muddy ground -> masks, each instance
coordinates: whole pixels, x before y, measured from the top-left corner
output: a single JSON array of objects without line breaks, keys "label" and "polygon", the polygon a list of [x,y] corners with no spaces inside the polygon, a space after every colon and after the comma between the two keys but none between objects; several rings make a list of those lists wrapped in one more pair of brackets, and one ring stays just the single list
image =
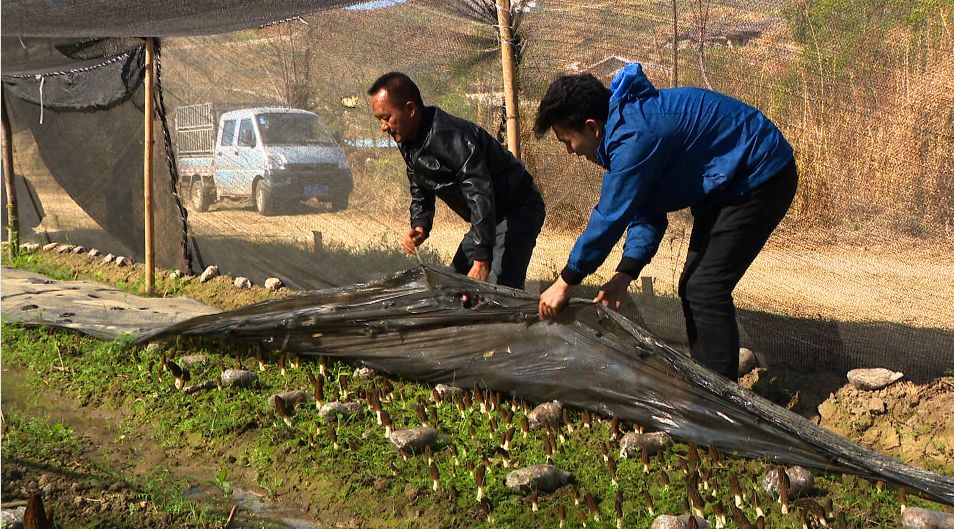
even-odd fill
[{"label": "muddy ground", "polygon": [[[233,505],[237,507],[230,529],[281,528],[305,529],[362,527],[360,520],[347,510],[321,499],[322,495],[299,492],[296,485],[270,491],[258,485],[258,477],[248,466],[244,450],[259,433],[250,430],[244,441],[212,454],[204,450],[167,448],[157,444],[158,432],[144,425],[131,428],[124,410],[108,405],[87,405],[46,387],[38,388],[27,383],[29,376],[22,368],[4,368],[2,374],[2,403],[5,417],[12,416],[13,423],[5,425],[5,430],[31,427],[23,421],[45,420],[54,425],[64,425],[75,433],[75,442],[67,440],[30,458],[3,457],[2,484],[3,502],[23,500],[40,493],[48,510],[67,527],[224,528]],[[294,482],[288,469],[275,468],[276,475],[284,475],[290,484]],[[226,496],[221,487],[221,480],[228,480],[232,492]],[[320,517],[310,511],[321,509]]]}]

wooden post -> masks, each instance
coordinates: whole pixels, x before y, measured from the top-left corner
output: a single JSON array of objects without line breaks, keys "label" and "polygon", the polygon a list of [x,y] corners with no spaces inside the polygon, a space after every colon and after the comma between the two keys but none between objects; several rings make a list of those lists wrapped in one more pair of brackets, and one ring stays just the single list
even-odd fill
[{"label": "wooden post", "polygon": [[313,230],[313,250],[316,254],[321,252],[323,248],[323,241],[322,232],[317,230]]},{"label": "wooden post", "polygon": [[671,87],[675,87],[678,86],[678,21],[677,0],[672,0],[672,51]]},{"label": "wooden post", "polygon": [[501,59],[507,119],[507,140],[508,148],[517,159],[521,160],[519,112],[515,78],[515,56],[511,23],[510,0],[496,0],[499,30],[501,45]]},{"label": "wooden post", "polygon": [[12,134],[6,108],[6,99],[1,99],[0,118],[2,141],[2,167],[4,183],[7,199],[6,205],[8,216],[8,256],[12,259],[19,250],[19,232],[18,215],[14,168],[13,167]]},{"label": "wooden post", "polygon": [[649,276],[641,276],[641,289],[644,296],[651,297],[655,297],[655,294],[653,281],[653,277]]},{"label": "wooden post", "polygon": [[154,288],[154,268],[153,237],[154,231],[152,193],[152,183],[153,169],[152,165],[153,143],[153,121],[154,116],[153,105],[154,61],[154,38],[147,38],[146,42],[144,94],[144,201],[145,227],[145,277],[147,294],[152,295]]}]

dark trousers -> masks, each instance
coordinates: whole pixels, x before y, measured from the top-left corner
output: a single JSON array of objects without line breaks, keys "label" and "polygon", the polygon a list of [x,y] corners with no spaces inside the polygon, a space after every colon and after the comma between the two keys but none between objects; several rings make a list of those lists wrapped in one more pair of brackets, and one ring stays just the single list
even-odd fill
[{"label": "dark trousers", "polygon": [[[543,225],[545,217],[545,206],[538,190],[520,204],[511,208],[497,225],[490,280],[505,286],[521,289],[525,286],[527,270],[537,238]],[[467,275],[473,265],[473,255],[474,247],[472,229],[464,237],[452,261],[452,265],[456,272]]]},{"label": "dark trousers", "polygon": [[762,185],[746,194],[710,211],[696,215],[690,239],[686,262],[679,284],[691,355],[700,364],[734,381],[738,380],[739,335],[732,293],[735,287],[790,207],[797,187],[797,172],[794,161]]}]

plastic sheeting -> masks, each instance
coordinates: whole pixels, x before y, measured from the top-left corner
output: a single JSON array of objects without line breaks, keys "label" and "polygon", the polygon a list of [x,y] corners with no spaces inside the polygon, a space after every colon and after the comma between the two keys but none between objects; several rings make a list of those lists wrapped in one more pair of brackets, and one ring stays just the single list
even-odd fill
[{"label": "plastic sheeting", "polygon": [[215,313],[217,309],[188,298],[145,298],[132,295],[93,281],[57,281],[35,273],[2,267],[2,314],[4,322],[14,322],[30,325],[40,325],[77,330],[100,338],[113,339],[126,335],[136,336],[152,331],[159,327],[200,315]]},{"label": "plastic sheeting", "polygon": [[889,480],[915,489],[935,500],[954,505],[954,479],[912,467],[857,445],[710,372],[619,315],[589,301],[572,300],[557,322],[538,322],[536,297],[521,291],[494,286],[421,267],[381,281],[306,293],[223,313],[197,317],[142,336],[140,341],[175,335],[201,336],[247,343],[260,342],[268,348],[290,352],[327,355],[355,361],[377,370],[435,384],[442,383],[465,387],[477,384],[535,402],[554,400],[669,432],[680,440],[709,444],[741,455]]}]

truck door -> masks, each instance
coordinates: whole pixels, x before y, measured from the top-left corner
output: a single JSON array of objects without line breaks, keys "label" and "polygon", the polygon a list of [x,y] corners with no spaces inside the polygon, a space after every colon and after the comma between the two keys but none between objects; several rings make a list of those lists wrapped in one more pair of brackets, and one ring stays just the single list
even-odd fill
[{"label": "truck door", "polygon": [[222,122],[219,140],[216,148],[215,161],[215,177],[218,194],[223,195],[234,195],[236,191],[236,180],[239,167],[239,152],[236,144],[237,120],[229,119]]},{"label": "truck door", "polygon": [[240,121],[236,143],[236,149],[238,153],[237,169],[234,182],[237,188],[234,193],[238,195],[251,196],[252,182],[256,176],[264,174],[265,166],[263,151],[251,118],[245,118]]}]

